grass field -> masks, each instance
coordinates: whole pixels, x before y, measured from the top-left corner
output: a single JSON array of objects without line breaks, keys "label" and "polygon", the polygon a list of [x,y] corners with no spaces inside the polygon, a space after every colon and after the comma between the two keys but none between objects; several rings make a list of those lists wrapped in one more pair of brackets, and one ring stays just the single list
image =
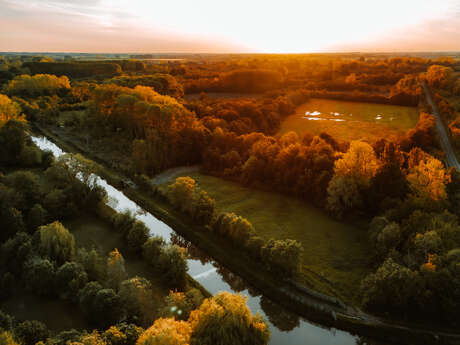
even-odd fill
[{"label": "grass field", "polygon": [[88,325],[82,312],[73,305],[69,305],[61,300],[49,300],[26,293],[20,292],[2,304],[2,310],[12,315],[18,320],[38,320],[45,323],[50,330],[59,331],[74,329],[81,330],[88,328]]},{"label": "grass field", "polygon": [[[116,233],[107,222],[93,215],[87,214],[82,214],[78,217],[64,222],[64,226],[74,235],[77,248],[83,247],[88,249],[97,248],[105,258],[109,252],[115,248],[119,249],[125,259],[125,265],[128,278],[136,276],[141,276],[150,280],[152,284],[153,298],[156,305],[160,307],[163,303],[165,296],[169,294],[169,289],[164,287],[164,284],[149,269],[144,261],[137,257],[134,257],[126,252],[124,242],[120,234]],[[12,315],[18,320],[38,320],[45,323],[51,330],[56,331],[68,330],[73,328],[82,330],[88,327],[86,320],[80,309],[61,300],[55,299],[46,299],[36,296],[24,291],[18,291],[13,297],[1,304],[1,308]]]},{"label": "grass field", "polygon": [[294,131],[301,135],[306,132],[310,132],[315,135],[326,132],[334,137],[347,141],[359,139],[375,140],[383,137],[388,138],[395,137],[416,125],[418,118],[417,108],[379,104],[322,99],[312,99],[297,108],[294,114],[286,118],[282,123],[279,134],[283,134],[290,131]]},{"label": "grass field", "polygon": [[[218,178],[198,173],[185,174],[195,179],[200,187],[209,193],[216,201],[217,212],[233,212],[246,218],[254,225],[258,234],[265,239],[273,238],[280,239],[292,238],[301,242],[305,250],[303,272],[310,283],[316,288],[324,292],[337,294],[348,300],[354,301],[357,296],[360,281],[370,269],[367,260],[370,254],[367,245],[367,235],[365,229],[336,221],[320,210],[313,207],[298,199],[274,193],[260,191],[243,187],[237,184]],[[316,274],[326,278],[330,284],[319,278]]]}]

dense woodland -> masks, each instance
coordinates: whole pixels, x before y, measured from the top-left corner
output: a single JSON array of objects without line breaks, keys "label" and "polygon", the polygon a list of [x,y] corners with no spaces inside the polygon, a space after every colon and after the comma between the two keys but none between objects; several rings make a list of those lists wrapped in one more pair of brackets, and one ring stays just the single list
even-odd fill
[{"label": "dense woodland", "polygon": [[[363,306],[373,312],[408,320],[434,320],[456,328],[460,319],[460,250],[459,199],[460,177],[457,171],[446,169],[429,107],[422,96],[421,81],[427,81],[455,144],[460,144],[460,63],[450,58],[429,59],[405,57],[379,58],[302,55],[251,55],[175,63],[153,64],[130,61],[100,61],[96,63],[37,61],[23,63],[15,58],[3,59],[0,77],[4,95],[0,95],[0,124],[7,133],[27,120],[51,128],[61,128],[62,133],[78,138],[89,151],[102,146],[109,165],[144,180],[168,168],[199,163],[203,172],[255,188],[292,195],[314,204],[343,221],[364,220],[369,223],[369,245],[375,254],[371,259],[373,270],[360,285]],[[310,97],[317,97],[413,106],[418,106],[421,115],[416,126],[393,141],[383,138],[374,142],[357,141],[343,142],[326,133],[316,136],[306,133],[302,138],[293,132],[277,136],[281,121]],[[216,235],[223,237],[265,264],[267,270],[296,278],[299,256],[309,254],[293,239],[265,242],[255,235],[252,225],[245,219],[234,214],[215,214],[213,200],[189,178],[179,178],[160,193],[175,207]],[[27,168],[38,164],[52,170],[60,166],[52,163],[28,146],[12,151],[4,146],[19,140],[12,134],[0,146],[2,163],[16,159]],[[49,197],[24,197],[18,201],[27,204],[13,207],[25,214],[42,212],[33,200],[59,199],[40,206],[46,214],[53,215],[53,208],[66,198],[71,198],[61,191]],[[35,243],[37,236],[17,230],[7,230],[3,240]],[[188,329],[198,329],[192,312],[188,326],[177,324],[163,327],[183,327],[184,338],[190,335]],[[5,194],[15,179],[4,175]],[[9,208],[7,219],[16,224],[17,213]],[[231,297],[220,296],[208,301],[218,304]],[[133,245],[140,253],[143,242],[135,238]],[[98,289],[84,287],[89,295]],[[232,93],[245,93],[242,97],[232,97]],[[223,97],[212,97],[219,92]]]},{"label": "dense woodland", "polygon": [[[96,184],[91,163],[80,156],[67,155],[55,162],[51,152],[43,152],[31,142],[26,122],[10,119],[0,127],[1,152],[0,197],[0,262],[0,304],[23,294],[30,294],[41,300],[59,301],[70,310],[75,309],[85,317],[87,328],[82,330],[71,330],[56,332],[40,321],[18,319],[0,310],[0,337],[3,344],[16,344],[33,345],[38,342],[48,344],[89,344],[214,344],[224,333],[228,333],[229,344],[267,344],[269,335],[266,323],[258,316],[252,316],[242,296],[222,293],[206,300],[202,293],[187,282],[187,264],[184,250],[174,244],[166,244],[162,238],[149,236],[149,229],[129,213],[119,214],[105,206],[106,192]],[[63,223],[82,216],[86,213],[93,213],[113,229],[113,235],[122,237],[120,252],[116,247],[107,254],[81,245]],[[124,261],[142,261],[147,277],[129,275]],[[208,328],[210,322],[216,326]]]}]

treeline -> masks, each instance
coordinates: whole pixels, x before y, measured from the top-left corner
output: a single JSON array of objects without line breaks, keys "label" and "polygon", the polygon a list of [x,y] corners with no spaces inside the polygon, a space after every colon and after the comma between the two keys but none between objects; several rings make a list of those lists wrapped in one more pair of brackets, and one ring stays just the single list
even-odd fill
[{"label": "treeline", "polygon": [[122,69],[119,63],[93,62],[86,62],[82,63],[78,62],[24,62],[22,67],[29,69],[31,74],[52,74],[58,76],[66,76],[70,78],[88,78],[96,76],[114,76],[122,73]]},{"label": "treeline", "polygon": [[152,87],[155,91],[163,95],[167,95],[171,96],[175,98],[182,98],[184,94],[182,85],[178,83],[174,77],[168,74],[157,73],[157,74],[140,75],[134,76],[129,76],[125,75],[116,77],[105,81],[105,83],[110,84],[114,84],[125,87],[134,88],[139,85]]},{"label": "treeline", "polygon": [[299,90],[284,92],[274,92],[261,99],[256,99],[252,98],[231,100],[220,100],[208,98],[205,94],[197,100],[188,101],[185,106],[196,113],[198,117],[205,127],[212,131],[220,127],[223,131],[233,132],[237,134],[246,134],[254,132],[261,132],[267,134],[273,134],[278,131],[283,118],[293,113],[296,107],[306,102],[312,94],[306,90],[301,89]]},{"label": "treeline", "polygon": [[111,135],[121,130],[123,136],[132,141],[132,159],[135,169],[139,172],[147,174],[153,174],[172,166],[194,164],[200,161],[202,149],[206,139],[206,130],[196,118],[195,114],[186,109],[172,97],[160,95],[148,87],[138,86],[133,89],[112,85],[102,85],[95,88],[92,94],[89,118],[95,125],[94,135],[98,137],[102,135]]},{"label": "treeline", "polygon": [[[270,90],[285,88],[305,88],[318,92],[333,93],[338,92],[349,93],[356,92],[355,100],[366,99],[365,94],[372,94],[371,99],[376,99],[385,103],[405,105],[412,105],[416,102],[410,98],[402,97],[397,98],[391,97],[392,89],[399,81],[409,76],[415,76],[426,71],[431,65],[440,65],[449,68],[455,66],[456,62],[451,59],[443,59],[433,60],[418,58],[397,57],[384,59],[359,57],[352,59],[328,56],[287,56],[281,56],[236,58],[225,61],[211,61],[204,65],[189,63],[183,66],[184,71],[177,76],[184,85],[186,93],[209,92],[262,92],[268,90],[263,88],[263,83],[254,86],[254,76],[260,72],[259,80],[262,80],[266,71],[273,73],[267,84],[271,85]],[[254,72],[248,73],[251,68]]]},{"label": "treeline", "polygon": [[178,177],[175,182],[169,185],[165,191],[159,190],[172,205],[188,215],[196,222],[204,226],[203,229],[206,229],[218,237],[229,240],[230,245],[243,250],[248,255],[250,260],[258,260],[265,268],[265,269],[280,277],[294,278],[298,276],[301,268],[303,249],[301,245],[297,241],[289,239],[283,240],[276,240],[272,239],[265,241],[257,234],[253,226],[248,220],[233,213],[225,213],[217,214],[214,207],[215,201],[204,191],[200,189],[192,178],[188,177]]}]

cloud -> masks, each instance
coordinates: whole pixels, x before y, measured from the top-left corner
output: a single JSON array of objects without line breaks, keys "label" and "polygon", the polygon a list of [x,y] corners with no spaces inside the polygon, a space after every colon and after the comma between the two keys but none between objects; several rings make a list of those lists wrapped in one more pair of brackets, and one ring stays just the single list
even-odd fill
[{"label": "cloud", "polygon": [[185,35],[168,33],[160,29],[154,30],[147,30],[137,23],[141,20],[136,16],[113,6],[105,6],[102,1],[93,1],[85,0],[81,1],[47,0],[39,1],[29,0],[0,0],[0,19],[3,27],[9,29],[0,31],[0,51],[57,51],[78,52],[82,51],[101,52],[151,52],[155,51],[184,52],[224,51],[237,50],[241,48],[224,42],[207,41],[196,37]]},{"label": "cloud", "polygon": [[0,20],[2,27],[0,34],[0,51],[137,52],[169,51],[178,52],[246,52],[256,50],[265,51],[354,50],[386,51],[397,50],[448,50],[459,49],[458,42],[460,35],[460,3],[452,0],[426,0],[416,7],[412,6],[416,0],[400,3],[399,8],[393,8],[399,0],[388,0],[377,7],[365,0],[353,0],[349,3],[328,1],[315,3],[287,0],[282,4],[261,1],[235,0],[221,4],[211,0],[169,0],[160,2],[141,0],[0,0]]}]

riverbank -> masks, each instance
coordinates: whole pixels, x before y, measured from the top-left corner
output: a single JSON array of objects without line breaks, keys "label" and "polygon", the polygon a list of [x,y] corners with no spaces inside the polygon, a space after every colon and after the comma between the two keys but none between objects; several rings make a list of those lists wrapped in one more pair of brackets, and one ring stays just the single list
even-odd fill
[{"label": "riverbank", "polygon": [[265,294],[269,298],[312,321],[328,326],[346,330],[359,335],[371,337],[399,344],[434,344],[453,344],[460,343],[460,334],[430,330],[423,326],[415,325],[403,325],[380,319],[364,313],[354,307],[346,307],[337,300],[314,292],[303,287],[294,285],[290,282],[280,282],[275,278],[261,271],[259,267],[250,260],[246,260],[238,249],[229,247],[225,241],[207,233],[201,228],[192,224],[191,220],[173,209],[150,191],[141,191],[130,184],[125,182],[127,178],[119,173],[107,168],[105,162],[99,157],[92,157],[91,152],[86,152],[77,145],[47,129],[36,127],[42,133],[67,151],[83,153],[88,157],[101,164],[99,174],[111,184],[122,190],[126,195],[159,219],[172,227],[180,234],[199,247],[226,267],[235,272]]}]

